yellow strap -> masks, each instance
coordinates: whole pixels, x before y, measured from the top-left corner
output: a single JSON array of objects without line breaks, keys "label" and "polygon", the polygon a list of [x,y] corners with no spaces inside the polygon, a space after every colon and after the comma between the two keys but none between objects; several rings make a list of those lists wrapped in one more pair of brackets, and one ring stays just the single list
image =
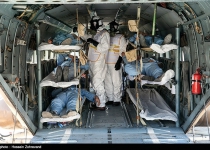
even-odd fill
[{"label": "yellow strap", "polygon": [[149,48],[142,48],[140,49],[148,52],[153,52],[153,49]]},{"label": "yellow strap", "polygon": [[114,52],[119,53],[119,50],[111,49],[108,50]]},{"label": "yellow strap", "polygon": [[109,50],[109,51],[118,52],[119,52],[119,46],[117,45],[112,45]]},{"label": "yellow strap", "polygon": [[95,50],[97,50],[97,48],[91,43],[90,42],[89,47],[90,47],[94,49]]},{"label": "yellow strap", "polygon": [[81,49],[80,51],[80,55],[79,59],[82,65],[85,65],[88,59],[87,57]]}]

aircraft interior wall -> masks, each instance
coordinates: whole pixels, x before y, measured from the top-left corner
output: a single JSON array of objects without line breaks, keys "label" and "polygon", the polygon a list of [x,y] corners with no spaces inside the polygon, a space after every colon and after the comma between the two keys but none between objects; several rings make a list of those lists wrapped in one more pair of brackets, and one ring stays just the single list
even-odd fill
[{"label": "aircraft interior wall", "polygon": [[[113,20],[119,7],[123,10],[120,14],[121,18],[117,18],[122,25],[119,30],[124,33],[127,38],[135,33],[129,31],[127,24],[127,20],[135,20],[137,16],[136,12],[138,4],[91,4],[88,12],[86,4],[77,4],[73,5],[69,4],[48,5],[30,4],[27,6],[34,11],[23,13],[23,11],[17,11],[18,4],[13,5],[5,4],[0,4],[2,8],[1,12],[0,21],[1,63],[0,67],[1,75],[4,80],[0,82],[8,85],[8,93],[10,89],[14,93],[15,89],[22,89],[21,97],[16,97],[22,107],[19,113],[27,114],[30,119],[27,124],[29,127],[32,124],[39,128],[40,125],[39,118],[41,114],[39,106],[39,97],[38,92],[39,88],[37,58],[37,49],[38,45],[37,41],[46,42],[50,37],[54,37],[58,31],[67,30],[71,30],[75,27],[77,22],[76,13],[76,8],[79,7],[79,20],[85,26],[89,24],[90,14],[95,11],[103,18],[106,23]],[[205,125],[209,122],[205,115],[205,110],[203,110],[203,101],[207,104],[209,100],[208,94],[209,90],[210,63],[209,62],[210,55],[209,44],[210,39],[209,36],[210,29],[209,20],[210,9],[209,8],[210,2],[171,2],[165,3],[166,7],[158,3],[157,12],[156,27],[161,35],[165,36],[171,32],[172,38],[171,42],[176,44],[178,39],[180,42],[179,48],[180,52],[179,60],[180,70],[175,75],[180,76],[180,93],[172,94],[168,87],[152,85],[143,87],[151,89],[155,88],[157,91],[174,112],[177,112],[177,98],[180,102],[180,124],[185,132],[189,131],[191,125],[196,125],[192,120],[198,116],[202,119],[197,120],[197,125]],[[140,32],[152,33],[153,26],[153,19],[154,3],[142,3],[141,7]],[[150,52],[142,51],[143,55],[151,57],[163,63],[163,70],[166,71],[169,69],[176,71],[177,56],[176,49],[167,53],[161,54]],[[56,55],[51,52],[41,51],[41,80],[51,73],[56,66]],[[202,71],[202,74],[205,76],[202,81],[202,95],[191,95],[191,81],[192,76],[199,67]],[[41,92],[42,94],[42,111],[47,109],[51,101],[51,93],[54,87],[44,87]],[[130,99],[122,98],[127,105],[134,102]],[[89,91],[91,85],[87,83],[90,81],[87,79],[84,84]],[[180,37],[177,37],[176,29],[180,27]],[[170,86],[177,84],[175,76]],[[88,103],[84,102],[85,112],[88,110]],[[38,37],[37,30],[40,30],[40,37]],[[176,126],[175,121],[172,126]],[[132,114],[135,112],[133,108]],[[30,130],[34,132],[34,128]],[[120,126],[120,123],[115,126]]]}]

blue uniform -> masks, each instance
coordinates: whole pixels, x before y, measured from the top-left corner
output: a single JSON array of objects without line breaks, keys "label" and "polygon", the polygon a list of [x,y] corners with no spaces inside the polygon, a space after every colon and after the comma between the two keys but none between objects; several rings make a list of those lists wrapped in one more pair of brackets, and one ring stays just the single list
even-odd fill
[{"label": "blue uniform", "polygon": [[[125,56],[122,57],[124,64],[125,62],[125,67],[124,65],[125,69],[125,72],[131,76],[134,76],[139,75],[138,71],[136,69],[136,61],[128,62]],[[140,63],[138,60],[138,66],[137,66],[140,70]]]},{"label": "blue uniform", "polygon": [[148,63],[143,63],[143,66],[141,74],[144,75],[151,76],[155,78],[155,79],[159,77],[163,74],[163,70],[158,66],[157,62],[146,62]]},{"label": "blue uniform", "polygon": [[[154,38],[154,44],[162,45],[164,40],[160,37],[162,36],[156,35]],[[145,36],[144,39],[145,37],[145,41],[147,45],[148,46],[152,45],[153,41],[152,40],[152,36]],[[129,41],[133,43],[137,42],[136,41],[136,34],[135,34],[129,38]]]},{"label": "blue uniform", "polygon": [[[70,81],[71,80],[74,78],[74,63],[71,58],[67,57],[69,58],[61,63],[60,62],[60,67],[61,65],[62,69],[66,66],[70,67],[69,68],[69,76],[68,76]],[[89,63],[88,62],[84,65],[80,65],[80,69],[83,70],[88,70],[89,68]],[[79,66],[79,61],[80,60],[76,59],[76,66],[77,70]],[[56,73],[57,67],[54,69],[54,73]]]},{"label": "blue uniform", "polygon": [[[54,36],[53,43],[55,45],[61,45],[61,43],[65,40],[69,38],[71,39],[71,41],[70,45],[75,45],[79,43],[79,42],[78,40],[74,38],[74,36],[68,33],[60,32],[59,31],[55,37]],[[65,60],[69,60],[70,58],[69,59],[68,54],[58,54],[57,57],[57,66],[60,66]]]},{"label": "blue uniform", "polygon": [[[146,58],[144,59],[143,60],[143,65],[141,74],[144,75],[151,76],[155,78],[155,79],[162,75],[163,74],[163,70],[159,67],[157,62],[154,59],[153,61],[155,62],[152,62],[148,61],[152,58]],[[136,61],[128,62],[125,56],[122,57],[122,58],[125,64],[125,72],[130,76],[134,76],[139,75],[138,71],[136,69]],[[138,68],[140,68],[140,63],[138,60]]]},{"label": "blue uniform", "polygon": [[58,45],[59,45],[65,40],[68,38],[72,38],[70,39],[72,40],[70,45],[74,45],[78,44],[78,40],[74,38],[74,36],[68,33],[60,32],[58,32],[56,36],[55,36],[53,40],[53,44]]},{"label": "blue uniform", "polygon": [[[62,89],[61,88],[57,89],[52,92],[52,95],[54,98],[51,103],[50,106],[51,111],[53,111],[57,113],[59,115],[66,106],[66,112],[71,111],[69,110],[75,111],[76,109],[76,104],[78,97],[78,88],[77,90],[76,86],[72,86],[62,91]],[[81,97],[83,100],[85,96],[89,101],[94,102],[95,96],[96,95],[84,89],[81,89]]]},{"label": "blue uniform", "polygon": [[[162,45],[164,40],[158,35],[157,34],[154,38],[154,44]],[[152,36],[145,36],[145,41],[148,46],[152,45],[153,41],[152,40]]]}]

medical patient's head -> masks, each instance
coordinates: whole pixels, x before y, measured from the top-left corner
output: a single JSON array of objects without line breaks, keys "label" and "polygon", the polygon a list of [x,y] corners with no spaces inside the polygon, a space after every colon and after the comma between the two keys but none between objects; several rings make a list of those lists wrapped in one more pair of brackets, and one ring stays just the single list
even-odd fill
[{"label": "medical patient's head", "polygon": [[48,43],[51,44],[53,43],[53,38],[51,36],[48,40]]}]

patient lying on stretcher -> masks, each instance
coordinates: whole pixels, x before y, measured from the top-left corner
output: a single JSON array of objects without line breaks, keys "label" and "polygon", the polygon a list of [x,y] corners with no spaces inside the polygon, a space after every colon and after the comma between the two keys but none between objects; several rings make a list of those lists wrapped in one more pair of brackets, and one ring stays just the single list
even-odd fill
[{"label": "patient lying on stretcher", "polygon": [[[128,62],[124,52],[122,52],[122,57],[123,61],[125,64],[125,72],[127,73],[130,80],[134,80],[137,75],[138,80],[145,80],[157,82],[161,82],[164,78],[164,80],[169,80],[169,79],[174,77],[174,71],[172,70],[168,70],[164,73],[161,67],[162,63],[160,63],[157,61],[151,58],[146,58],[142,59],[143,64],[141,74],[141,76],[139,76],[140,74],[141,73],[137,70],[141,68],[139,59],[140,61],[141,56],[138,56],[137,59],[139,61],[135,61],[129,62]],[[136,68],[136,63],[137,62],[137,66]]]},{"label": "patient lying on stretcher", "polygon": [[[57,82],[59,82],[63,81],[67,82],[75,78],[74,74],[75,74],[74,62],[76,62],[76,72],[78,72],[78,69],[82,70],[82,69],[86,71],[87,69],[88,71],[89,67],[88,63],[87,63],[83,65],[79,65],[79,60],[76,56],[70,55],[66,53],[62,53],[64,54],[58,54],[57,57],[57,67],[53,69],[55,70],[53,71],[56,76],[57,80]],[[77,38],[79,38],[74,34],[69,34],[64,32],[60,32],[53,38],[49,38],[48,41],[49,44],[62,45],[75,45],[79,43],[80,43]]]},{"label": "patient lying on stretcher", "polygon": [[[65,118],[72,117],[78,114],[76,111],[76,105],[78,97],[78,88],[77,89],[75,85],[73,85],[65,89],[59,88],[53,91],[52,94],[53,99],[52,100],[50,104],[50,111],[43,111],[42,113],[42,117],[45,118],[60,118],[58,117]],[[91,102],[93,102],[97,104],[97,106],[100,105],[100,99],[94,94],[84,89],[81,89],[81,98],[83,99],[84,97],[88,99]],[[66,108],[66,114],[60,116],[61,113],[64,108]]]},{"label": "patient lying on stretcher", "polygon": [[50,37],[48,40],[49,45],[50,44],[59,45],[76,45],[81,43],[81,42],[75,34],[70,34],[65,32],[61,32],[61,31],[57,33],[54,38]]},{"label": "patient lying on stretcher", "polygon": [[[89,65],[88,62],[84,65],[79,65],[79,59],[75,56],[67,54],[59,54],[57,58],[57,66],[54,70],[54,72],[57,78],[57,82],[63,81],[67,82],[75,78],[74,75],[75,71],[77,72],[78,72],[80,68],[80,70],[85,70],[85,71],[89,69]],[[75,61],[76,63],[76,71],[74,67],[74,65]]]}]

